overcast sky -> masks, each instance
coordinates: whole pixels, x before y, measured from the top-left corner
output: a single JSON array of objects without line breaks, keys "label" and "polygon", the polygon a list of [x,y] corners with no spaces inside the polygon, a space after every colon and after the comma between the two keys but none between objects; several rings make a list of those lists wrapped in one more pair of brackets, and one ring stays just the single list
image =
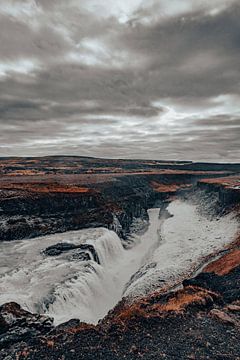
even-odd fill
[{"label": "overcast sky", "polygon": [[216,161],[240,161],[240,0],[32,0],[0,0],[0,156],[66,154],[106,157],[168,159]]}]

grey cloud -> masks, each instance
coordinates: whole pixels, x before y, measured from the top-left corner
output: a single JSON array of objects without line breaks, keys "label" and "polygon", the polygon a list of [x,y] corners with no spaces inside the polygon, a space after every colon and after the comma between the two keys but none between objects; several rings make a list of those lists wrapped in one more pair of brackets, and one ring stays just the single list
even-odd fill
[{"label": "grey cloud", "polygon": [[235,4],[223,12],[215,16],[205,15],[200,12],[186,15],[187,16],[173,18],[166,22],[157,24],[152,27],[150,26],[136,25],[136,27],[129,27],[127,34],[122,37],[122,44],[137,54],[148,59],[147,71],[144,72],[143,81],[153,97],[157,93],[159,97],[170,96],[168,97],[188,96],[211,96],[227,92],[239,92],[239,44],[240,25],[239,21],[240,9],[239,4]]},{"label": "grey cloud", "polygon": [[41,61],[48,59],[53,60],[53,57],[63,55],[70,46],[59,33],[58,34],[54,28],[44,23],[37,29],[33,29],[27,24],[5,16],[1,14],[0,19],[0,31],[1,29],[0,41],[1,45],[0,50],[0,57],[1,61],[12,61],[24,58],[35,59]]},{"label": "grey cloud", "polygon": [[[215,1],[216,5],[223,6],[222,10],[213,15],[206,11],[206,4],[201,8],[193,5],[192,11],[171,16],[157,16],[158,1],[134,12],[128,23],[122,23],[114,16],[103,17],[89,11],[76,0],[71,0],[67,7],[64,1],[52,1],[38,0],[32,18],[26,19],[23,15],[15,16],[0,15],[0,153],[11,155],[17,153],[36,155],[37,150],[34,141],[39,145],[39,153],[47,154],[47,152],[90,155],[155,158],[187,158],[207,160],[210,152],[216,155],[213,159],[236,159],[240,154],[237,144],[239,117],[232,114],[233,109],[222,101],[222,108],[215,114],[216,105],[213,100],[220,95],[234,96],[239,93],[240,6],[237,2]],[[14,64],[21,59],[32,59],[38,65],[29,72],[14,71]],[[1,63],[11,63],[12,67],[1,78]],[[152,16],[154,21],[145,23],[142,19]],[[84,63],[84,56],[89,58],[89,63]],[[71,58],[71,52],[80,57]]]}]

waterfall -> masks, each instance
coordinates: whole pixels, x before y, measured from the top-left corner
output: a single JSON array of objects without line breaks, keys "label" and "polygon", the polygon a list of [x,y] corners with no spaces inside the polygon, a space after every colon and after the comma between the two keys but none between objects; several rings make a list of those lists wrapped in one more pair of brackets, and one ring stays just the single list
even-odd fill
[{"label": "waterfall", "polygon": [[[146,233],[142,237],[135,236],[135,245],[132,249],[128,250],[123,247],[121,240],[115,232],[104,228],[90,229],[69,232],[45,236],[33,239],[1,243],[0,247],[3,251],[2,259],[5,263],[4,269],[0,275],[0,303],[15,301],[29,311],[43,313],[54,317],[55,325],[73,318],[78,318],[86,322],[95,323],[104,316],[113,308],[122,297],[125,285],[141,265],[144,258],[153,244],[158,241],[158,236],[156,231],[159,209],[149,209],[150,224]],[[99,263],[93,260],[92,254],[89,255],[90,260],[80,261],[76,255],[79,249],[74,249],[62,252],[59,256],[48,256],[43,252],[48,247],[60,243],[68,243],[78,246],[82,244],[92,245],[99,259]]]},{"label": "waterfall", "polygon": [[[152,209],[148,210],[149,218],[149,225],[145,233],[139,235],[133,234],[131,238],[132,247],[127,249],[123,247],[121,240],[115,232],[104,228],[95,228],[44,236],[33,239],[0,243],[0,304],[12,301],[19,303],[22,307],[32,312],[44,313],[55,318],[55,325],[73,318],[78,318],[82,321],[95,324],[125,296],[132,298],[143,296],[167,283],[176,283],[181,275],[191,272],[203,258],[232,240],[237,229],[237,223],[230,215],[214,220],[207,219],[198,214],[195,206],[179,201],[174,201],[167,207],[172,216],[167,218],[159,214],[159,209]],[[61,244],[63,250],[57,254],[47,255],[45,249]],[[97,256],[93,256],[93,250]]]}]

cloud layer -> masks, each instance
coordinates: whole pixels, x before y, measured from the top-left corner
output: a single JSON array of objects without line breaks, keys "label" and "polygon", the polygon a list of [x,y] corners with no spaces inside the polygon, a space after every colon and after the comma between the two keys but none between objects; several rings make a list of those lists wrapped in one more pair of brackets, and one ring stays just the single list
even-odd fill
[{"label": "cloud layer", "polygon": [[28,155],[67,154],[110,157],[171,159],[186,159],[212,161],[240,161],[240,76],[239,50],[240,46],[240,1],[228,0],[197,1],[191,0],[152,0],[145,2],[138,0],[71,0],[67,2],[62,0],[2,0],[0,4],[0,156],[13,155]]}]

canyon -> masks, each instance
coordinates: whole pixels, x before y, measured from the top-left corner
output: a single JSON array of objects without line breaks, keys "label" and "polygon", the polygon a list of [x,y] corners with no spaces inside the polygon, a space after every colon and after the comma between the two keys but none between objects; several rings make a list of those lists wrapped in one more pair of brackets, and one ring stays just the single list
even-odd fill
[{"label": "canyon", "polygon": [[92,158],[56,156],[41,158],[0,158],[0,247],[1,251],[0,292],[0,359],[7,359],[180,359],[240,359],[239,335],[240,317],[240,254],[239,231],[240,197],[240,164],[221,164],[163,161],[97,159]]}]

